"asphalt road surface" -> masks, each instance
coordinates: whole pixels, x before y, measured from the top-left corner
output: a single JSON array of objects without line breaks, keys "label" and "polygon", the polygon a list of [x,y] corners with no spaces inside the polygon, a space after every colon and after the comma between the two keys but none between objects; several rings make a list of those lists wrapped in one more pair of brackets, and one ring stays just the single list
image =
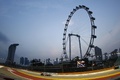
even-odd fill
[{"label": "asphalt road surface", "polygon": [[0,66],[0,80],[120,80],[120,69],[111,69],[113,68],[109,69],[105,69],[100,71],[96,71],[81,73],[83,72],[71,73],[60,73],[62,74],[54,73],[55,74],[51,73],[53,74],[49,73],[53,76],[43,76],[39,75],[41,74],[40,72],[36,72],[25,70],[12,68],[8,67]]}]

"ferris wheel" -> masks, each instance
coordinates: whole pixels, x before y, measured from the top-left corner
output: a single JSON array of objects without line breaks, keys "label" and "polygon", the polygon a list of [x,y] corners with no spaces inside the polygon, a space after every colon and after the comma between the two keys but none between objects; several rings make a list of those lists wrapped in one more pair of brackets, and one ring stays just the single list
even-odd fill
[{"label": "ferris wheel", "polygon": [[[90,52],[92,48],[94,48],[93,42],[94,44],[94,39],[96,38],[95,31],[95,30],[97,27],[95,25],[94,21],[95,19],[92,15],[93,12],[89,10],[89,8],[83,5],[78,5],[80,6],[76,6],[68,16],[68,17],[65,24],[63,35],[63,58],[67,60],[68,58],[67,53],[68,55],[67,46],[68,38],[70,34],[75,36],[79,36],[80,37],[82,42],[81,43],[81,51],[82,53],[82,48],[84,49],[83,53],[80,54],[84,54],[83,58],[85,58],[89,56],[90,56]],[[79,9],[83,10],[82,13],[82,14],[80,13],[79,15],[78,10],[81,10]],[[82,44],[87,44],[87,46],[83,48],[84,45]],[[88,38],[83,38],[86,37],[82,35],[87,35]],[[84,18],[87,17],[87,20]],[[76,16],[74,15],[76,12]],[[85,17],[83,16],[81,15],[85,15]],[[80,14],[81,16],[79,19]],[[77,20],[72,20],[75,19]],[[83,12],[84,10],[84,14]],[[81,28],[81,32],[80,30]],[[87,27],[84,27],[85,26]],[[74,32],[75,31],[77,32]],[[87,32],[84,32],[85,31]],[[83,42],[85,43],[82,43]]]}]

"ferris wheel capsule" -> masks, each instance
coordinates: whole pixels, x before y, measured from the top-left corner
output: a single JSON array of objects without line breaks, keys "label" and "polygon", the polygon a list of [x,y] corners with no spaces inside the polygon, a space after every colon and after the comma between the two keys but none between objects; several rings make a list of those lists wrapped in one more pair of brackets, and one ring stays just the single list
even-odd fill
[{"label": "ferris wheel capsule", "polygon": [[[92,16],[93,12],[89,10],[89,8],[84,5],[80,5],[78,6],[77,6],[72,10],[68,16],[68,19],[66,21],[63,35],[63,54],[67,55],[66,46],[67,42],[66,44],[67,40],[67,35],[68,37],[67,33],[68,29],[70,24],[69,24],[73,15],[74,15],[74,13],[81,9],[85,10],[87,13],[89,17],[90,21],[91,25],[90,23],[90,29],[91,27],[90,32],[90,37],[89,35],[90,39],[88,46],[88,47],[84,56],[84,57],[88,57],[86,56],[90,55],[90,52],[93,47],[94,47],[93,42],[94,44],[94,39],[98,37],[95,35],[95,28],[96,30],[97,26],[95,26],[94,22],[95,18]],[[80,37],[79,34],[78,37]],[[64,57],[66,58],[68,57]],[[68,59],[66,59],[66,60],[67,60]]]}]

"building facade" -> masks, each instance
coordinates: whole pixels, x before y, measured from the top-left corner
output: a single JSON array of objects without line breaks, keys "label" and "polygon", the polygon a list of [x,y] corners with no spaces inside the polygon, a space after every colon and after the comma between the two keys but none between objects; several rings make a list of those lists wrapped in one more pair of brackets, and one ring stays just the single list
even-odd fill
[{"label": "building facade", "polygon": [[20,45],[18,44],[11,44],[8,49],[8,55],[6,60],[6,64],[13,64],[14,62],[15,50],[16,52],[16,46]]},{"label": "building facade", "polygon": [[97,61],[102,61],[103,60],[102,56],[102,52],[101,48],[100,48],[96,46],[95,47],[95,56]]},{"label": "building facade", "polygon": [[26,57],[21,57],[20,60],[20,64],[23,65],[29,65],[29,59]]},{"label": "building facade", "polygon": [[114,59],[118,58],[117,52],[118,54],[118,49],[113,50],[110,54],[110,59]]},{"label": "building facade", "polygon": [[29,61],[27,57],[25,57],[25,61],[24,65],[29,65]]},{"label": "building facade", "polygon": [[20,60],[20,64],[23,65],[24,65],[24,57],[21,57]]}]

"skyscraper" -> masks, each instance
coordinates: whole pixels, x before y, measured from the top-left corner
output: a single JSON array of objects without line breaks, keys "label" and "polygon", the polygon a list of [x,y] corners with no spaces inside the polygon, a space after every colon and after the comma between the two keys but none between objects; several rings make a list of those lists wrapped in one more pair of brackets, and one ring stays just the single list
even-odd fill
[{"label": "skyscraper", "polygon": [[104,53],[105,60],[108,60],[108,53]]},{"label": "skyscraper", "polygon": [[24,64],[25,65],[29,65],[29,61],[27,57],[25,57]]},{"label": "skyscraper", "polygon": [[117,59],[118,58],[117,51],[118,53],[118,49],[113,50],[110,54],[110,59]]},{"label": "skyscraper", "polygon": [[102,50],[98,47],[96,45],[95,50],[95,54],[96,60],[101,61],[102,61]]},{"label": "skyscraper", "polygon": [[23,65],[25,60],[24,61],[24,57],[21,57],[20,60],[20,64]]},{"label": "skyscraper", "polygon": [[29,59],[26,57],[21,57],[20,60],[20,64],[26,66],[24,65],[29,65]]},{"label": "skyscraper", "polygon": [[20,45],[18,44],[12,44],[9,46],[7,59],[6,62],[6,64],[13,64],[14,62],[14,57],[16,49],[16,46]]}]

